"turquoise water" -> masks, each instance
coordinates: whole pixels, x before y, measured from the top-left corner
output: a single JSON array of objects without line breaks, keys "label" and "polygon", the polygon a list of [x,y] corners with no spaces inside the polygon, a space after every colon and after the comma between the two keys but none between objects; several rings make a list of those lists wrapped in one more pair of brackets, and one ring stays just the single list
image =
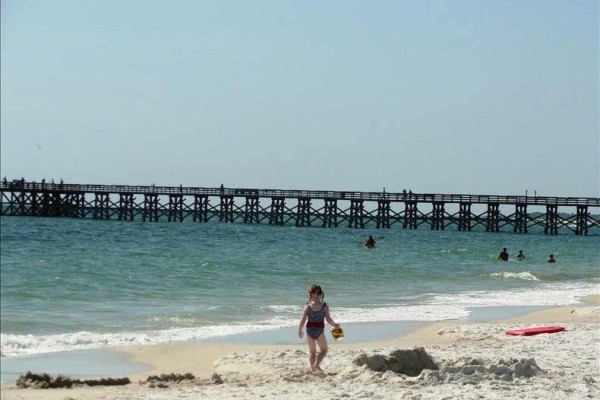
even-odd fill
[{"label": "turquoise water", "polygon": [[[514,306],[546,306],[576,303],[578,296],[600,293],[600,236],[589,236],[497,233],[391,229],[297,228],[289,226],[251,225],[219,223],[152,223],[16,217],[2,217],[0,221],[1,315],[2,355],[6,357],[68,350],[103,347],[107,345],[213,339],[238,334],[297,325],[309,283],[320,283],[323,287],[334,318],[342,323],[413,321],[431,321],[468,318],[474,311],[483,307]],[[365,250],[361,244],[370,232],[377,241],[377,249]],[[507,247],[511,256],[510,262],[498,262],[497,255],[502,247]],[[511,257],[522,248],[527,258],[520,262]],[[549,253],[556,254],[557,264],[545,263]]]}]

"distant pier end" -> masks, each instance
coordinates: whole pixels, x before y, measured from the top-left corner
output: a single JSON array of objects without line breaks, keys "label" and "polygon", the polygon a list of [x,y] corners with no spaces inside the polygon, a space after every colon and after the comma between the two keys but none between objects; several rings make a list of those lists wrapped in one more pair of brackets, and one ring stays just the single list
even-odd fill
[{"label": "distant pier end", "polygon": [[532,229],[537,229],[550,236],[568,229],[577,235],[587,235],[590,230],[600,227],[600,198],[494,195],[407,193],[337,191],[191,187],[106,185],[27,182],[22,180],[0,182],[0,216],[68,217],[108,220],[160,222],[207,222],[212,219],[232,223],[289,225],[302,226],[368,228],[388,229],[396,225],[404,229],[416,229],[422,226],[426,229],[444,230],[452,227],[460,231],[483,230],[490,232],[511,231],[515,233],[527,233]]}]

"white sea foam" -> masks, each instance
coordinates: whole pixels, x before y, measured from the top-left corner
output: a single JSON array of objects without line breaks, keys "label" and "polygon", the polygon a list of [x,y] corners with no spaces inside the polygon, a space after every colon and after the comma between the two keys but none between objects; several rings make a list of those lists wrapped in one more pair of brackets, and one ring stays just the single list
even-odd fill
[{"label": "white sea foam", "polygon": [[26,335],[0,334],[1,354],[6,357],[54,352],[81,349],[86,349],[122,345],[149,345],[183,341],[198,340],[221,336],[226,336],[241,333],[246,333],[273,329],[273,325],[265,324],[259,325],[209,326],[194,328],[176,328],[164,330],[134,332],[108,333],[79,332],[66,334],[46,335]]},{"label": "white sea foam", "polygon": [[[515,289],[495,292],[479,291],[462,292],[454,294],[434,294],[414,304],[399,304],[378,305],[370,307],[333,307],[332,312],[336,320],[343,323],[387,321],[434,321],[464,319],[470,315],[469,308],[500,306],[557,306],[578,303],[577,297],[600,293],[600,284],[579,284],[551,283],[541,285],[534,289]],[[0,334],[0,348],[2,356],[6,357],[122,345],[146,345],[205,339],[294,326],[298,323],[300,306],[274,305],[267,307],[279,314],[251,324],[194,327],[134,332],[106,333],[81,332],[51,335],[26,335]]]},{"label": "white sea foam", "polygon": [[471,313],[464,307],[459,307],[451,305],[437,304],[420,304],[414,305],[393,306],[381,308],[335,308],[335,314],[336,320],[347,322],[364,322],[387,321],[435,321],[460,319],[468,317]]},{"label": "white sea foam", "polygon": [[469,308],[484,307],[511,306],[559,306],[579,303],[578,297],[596,294],[600,294],[600,285],[589,283],[547,283],[531,289],[515,289],[491,292],[487,291],[473,291],[450,294],[434,294],[426,300],[422,300],[418,304],[372,308],[335,308],[336,318],[347,322],[394,321],[434,321],[464,319],[470,315]]},{"label": "white sea foam", "polygon": [[296,314],[303,309],[299,306],[295,305],[271,305],[266,307],[264,307],[272,311],[283,313],[291,313]]},{"label": "white sea foam", "polygon": [[[163,330],[134,332],[108,333],[79,332],[66,334],[46,335],[26,335],[0,334],[1,350],[2,356],[8,357],[24,355],[38,354],[70,350],[98,348],[102,347],[124,345],[150,345],[184,341],[199,340],[287,327],[296,325],[299,320],[299,308],[295,306],[273,306],[274,309],[286,311],[286,316],[276,316],[263,321],[258,324],[247,324],[197,327],[193,328],[175,328]],[[372,308],[335,308],[335,319],[345,323],[354,322],[387,321],[430,321],[465,318],[470,314],[466,308],[434,304],[424,305],[391,306]]]},{"label": "white sea foam", "polygon": [[491,276],[498,279],[517,279],[524,280],[539,281],[539,280],[535,275],[528,271],[524,271],[526,272],[503,272],[491,273],[490,276]]},{"label": "white sea foam", "polygon": [[596,294],[600,294],[600,286],[597,284],[588,284],[551,283],[532,288],[528,288],[489,292],[487,291],[476,291],[464,292],[453,294],[440,294],[433,297],[432,301],[444,304],[452,304],[456,306],[475,307],[504,306],[556,306],[574,304],[579,303],[578,297]]}]

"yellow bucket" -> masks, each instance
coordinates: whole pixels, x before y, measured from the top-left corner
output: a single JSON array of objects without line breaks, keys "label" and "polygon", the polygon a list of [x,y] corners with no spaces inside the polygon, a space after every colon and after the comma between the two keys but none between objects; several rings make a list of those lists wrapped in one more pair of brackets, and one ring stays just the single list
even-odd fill
[{"label": "yellow bucket", "polygon": [[331,330],[331,334],[333,338],[337,341],[342,341],[344,338],[344,333],[342,329],[343,328],[332,328]]}]

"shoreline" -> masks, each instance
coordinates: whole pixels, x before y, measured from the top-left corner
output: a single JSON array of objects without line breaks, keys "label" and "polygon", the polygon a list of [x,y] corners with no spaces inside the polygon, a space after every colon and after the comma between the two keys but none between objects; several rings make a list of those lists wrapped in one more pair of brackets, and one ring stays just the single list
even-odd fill
[{"label": "shoreline", "polygon": [[[103,387],[64,389],[18,389],[11,384],[1,386],[2,399],[62,399],[69,396],[86,399],[107,397],[144,398],[154,390],[138,383],[151,375],[175,373],[191,373],[206,383],[216,373],[225,379],[225,384],[178,385],[164,390],[162,398],[195,398],[201,392],[205,397],[220,398],[231,398],[252,388],[254,395],[281,389],[290,390],[290,398],[300,398],[308,390],[313,390],[316,396],[335,388],[348,387],[355,391],[361,389],[352,381],[346,382],[349,378],[345,372],[352,365],[351,361],[358,353],[379,351],[383,349],[424,347],[436,359],[455,358],[467,350],[486,356],[503,355],[515,352],[511,357],[516,358],[524,349],[514,344],[534,344],[525,354],[533,356],[542,370],[545,364],[556,362],[547,358],[546,353],[554,351],[555,342],[563,339],[564,358],[573,358],[569,363],[574,364],[582,357],[576,353],[585,349],[595,348],[595,354],[586,361],[586,369],[579,371],[577,364],[571,368],[584,376],[591,367],[592,376],[600,377],[600,350],[597,337],[600,332],[600,295],[582,297],[580,304],[551,308],[489,321],[446,321],[427,323],[402,335],[374,341],[337,343],[328,338],[331,351],[323,366],[334,374],[316,382],[316,385],[305,385],[314,378],[307,372],[306,343],[291,344],[173,343],[165,345],[135,346],[101,349],[100,352],[115,351],[127,362],[147,366],[148,370],[133,372],[127,375],[133,383],[122,387]],[[503,330],[510,327],[523,327],[536,324],[560,324],[567,327],[565,334],[542,335],[516,339],[504,334]],[[375,391],[398,390],[399,380],[390,378]],[[585,382],[583,390],[595,394],[599,391],[599,382]],[[544,388],[536,386],[534,392],[537,397]],[[364,377],[371,375],[364,371],[355,372]],[[278,365],[282,360],[290,358],[284,365]],[[300,382],[295,382],[295,378],[300,373]],[[240,381],[245,384],[245,388],[239,388]],[[445,393],[449,388],[438,388]],[[432,399],[437,397],[432,388]],[[451,389],[461,391],[458,386]],[[522,391],[522,385],[515,388]],[[520,397],[527,398],[527,393]]]},{"label": "shoreline", "polygon": [[[136,348],[140,351],[151,348],[170,348],[174,353],[183,346],[205,346],[206,350],[213,347],[229,349],[233,352],[246,347],[263,349],[268,347],[279,346],[298,348],[306,347],[305,341],[300,341],[296,335],[297,326],[277,328],[264,331],[243,333],[209,338],[196,341],[178,341],[160,344],[136,345],[120,345],[97,348],[69,350],[3,358],[1,381],[0,385],[12,385],[20,375],[28,371],[39,373],[44,372],[53,375],[59,374],[75,378],[98,378],[131,375],[141,376],[153,370],[152,364],[131,355],[137,353]],[[412,333],[428,326],[441,323],[453,323],[457,322],[472,323],[500,320],[552,308],[548,306],[498,306],[496,307],[479,307],[470,309],[471,313],[467,319],[459,320],[429,321],[398,321],[356,322],[344,324],[346,335],[344,342],[339,344],[343,347],[351,345],[368,346],[372,343],[386,342]],[[339,345],[329,338],[329,346]],[[207,368],[202,368],[205,373]]]}]

